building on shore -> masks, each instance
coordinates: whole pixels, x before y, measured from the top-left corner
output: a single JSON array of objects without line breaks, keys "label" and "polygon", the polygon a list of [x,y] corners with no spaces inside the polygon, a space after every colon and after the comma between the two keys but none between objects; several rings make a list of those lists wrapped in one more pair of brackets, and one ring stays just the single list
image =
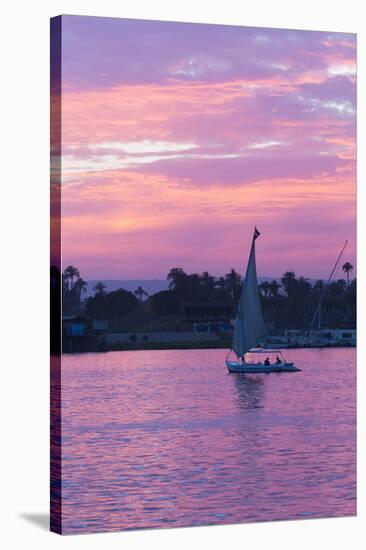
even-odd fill
[{"label": "building on shore", "polygon": [[356,346],[356,329],[338,328],[324,328],[306,332],[298,330],[285,330],[282,336],[278,335],[265,337],[264,347],[277,348],[289,348],[324,347],[352,347]]},{"label": "building on shore", "polygon": [[232,329],[231,320],[235,316],[236,310],[236,305],[231,301],[227,300],[223,301],[197,302],[183,302],[181,306],[181,326],[186,330],[192,330],[196,332],[203,332],[213,330],[228,330]]},{"label": "building on shore", "polygon": [[81,351],[85,341],[86,335],[86,319],[79,315],[62,315],[62,345],[63,351],[70,352]]}]

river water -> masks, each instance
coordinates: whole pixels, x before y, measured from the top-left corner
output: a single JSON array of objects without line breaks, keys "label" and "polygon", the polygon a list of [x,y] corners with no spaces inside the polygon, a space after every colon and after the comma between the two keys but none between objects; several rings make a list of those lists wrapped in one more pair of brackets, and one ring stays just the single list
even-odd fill
[{"label": "river water", "polygon": [[242,375],[228,373],[225,364],[225,350],[174,350],[115,352],[95,354],[65,355],[62,360],[62,498],[63,533],[71,533],[293,519],[355,515],[356,511],[356,386],[355,349],[289,350],[286,354],[303,372]]}]

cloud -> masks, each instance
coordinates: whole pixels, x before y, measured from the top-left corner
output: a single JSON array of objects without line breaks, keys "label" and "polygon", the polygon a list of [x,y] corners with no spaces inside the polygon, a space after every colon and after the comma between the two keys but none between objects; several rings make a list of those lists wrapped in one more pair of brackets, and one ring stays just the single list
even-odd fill
[{"label": "cloud", "polygon": [[356,66],[355,62],[353,63],[337,65],[332,65],[328,67],[328,73],[333,76],[346,75],[356,75]]},{"label": "cloud", "polygon": [[261,29],[250,27],[228,26],[105,18],[92,18],[72,16],[63,16],[64,52],[64,79],[69,87],[80,89],[90,88],[99,89],[128,84],[162,83],[173,76],[183,81],[202,80],[213,82],[238,79],[255,80],[261,78],[270,79],[289,67],[293,77],[307,70],[327,70],[329,57],[337,56],[340,65],[345,65],[354,53],[355,35],[343,33],[331,34],[322,32],[290,31],[275,29]]},{"label": "cloud", "polygon": [[[63,194],[63,246],[66,261],[80,267],[84,277],[162,276],[175,263],[193,271],[206,269],[219,273],[237,263],[245,234],[251,234],[253,225],[260,224],[264,236],[260,245],[265,253],[261,266],[262,274],[278,275],[275,271],[292,267],[306,275],[326,273],[341,235],[354,238],[356,126],[355,36],[351,34],[299,31],[66,16],[64,20],[62,140]],[[317,261],[310,264],[306,251]]]},{"label": "cloud", "polygon": [[138,168],[139,171],[162,175],[174,181],[176,185],[189,186],[233,186],[254,183],[269,179],[277,180],[283,178],[311,178],[320,174],[335,175],[338,168],[346,165],[347,161],[331,155],[325,156],[318,155],[306,156],[293,154],[277,156],[268,154],[264,158],[261,154],[257,156],[214,159],[181,159],[157,161],[146,166]]},{"label": "cloud", "polygon": [[283,142],[279,141],[266,141],[262,142],[254,143],[249,146],[250,149],[262,149],[270,147],[275,147],[281,145],[283,145]]},{"label": "cloud", "polygon": [[354,82],[347,77],[343,76],[337,76],[333,77],[327,77],[322,82],[316,83],[305,83],[298,87],[301,94],[321,100],[328,100],[335,99],[338,101],[351,101],[355,106],[356,98],[356,87]]}]

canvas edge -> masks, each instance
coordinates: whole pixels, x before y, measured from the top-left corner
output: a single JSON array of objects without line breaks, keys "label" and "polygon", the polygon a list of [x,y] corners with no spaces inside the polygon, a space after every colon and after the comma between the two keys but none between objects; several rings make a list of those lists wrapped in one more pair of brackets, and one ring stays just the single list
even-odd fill
[{"label": "canvas edge", "polygon": [[50,531],[62,534],[62,494],[61,437],[61,318],[62,314],[61,291],[62,284],[61,279],[61,70],[62,48],[62,16],[50,18]]}]

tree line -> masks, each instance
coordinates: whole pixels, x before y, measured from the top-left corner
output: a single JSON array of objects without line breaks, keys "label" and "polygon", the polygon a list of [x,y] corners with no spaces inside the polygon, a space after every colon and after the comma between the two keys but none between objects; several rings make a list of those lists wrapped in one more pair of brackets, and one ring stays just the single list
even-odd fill
[{"label": "tree line", "polygon": [[[63,271],[62,278],[63,310],[65,314],[84,314],[88,320],[102,320],[120,319],[139,310],[157,316],[180,314],[182,302],[200,302],[227,301],[235,304],[239,299],[242,282],[241,276],[233,269],[219,279],[206,271],[200,274],[194,273],[189,274],[181,267],[174,267],[167,273],[168,289],[150,295],[139,285],[133,293],[122,288],[108,293],[103,281],[97,282],[93,288],[93,295],[85,299],[84,296],[87,291],[87,283],[82,278],[77,268],[70,265]],[[304,328],[311,318],[321,295],[324,316],[323,320],[331,323],[340,322],[346,318],[355,319],[356,311],[356,279],[351,280],[353,266],[347,261],[342,267],[345,277],[332,282],[325,288],[324,280],[318,280],[314,283],[302,276],[297,277],[293,271],[287,271],[279,280],[265,281],[259,284],[258,288],[266,320],[273,321],[277,328]]]}]

